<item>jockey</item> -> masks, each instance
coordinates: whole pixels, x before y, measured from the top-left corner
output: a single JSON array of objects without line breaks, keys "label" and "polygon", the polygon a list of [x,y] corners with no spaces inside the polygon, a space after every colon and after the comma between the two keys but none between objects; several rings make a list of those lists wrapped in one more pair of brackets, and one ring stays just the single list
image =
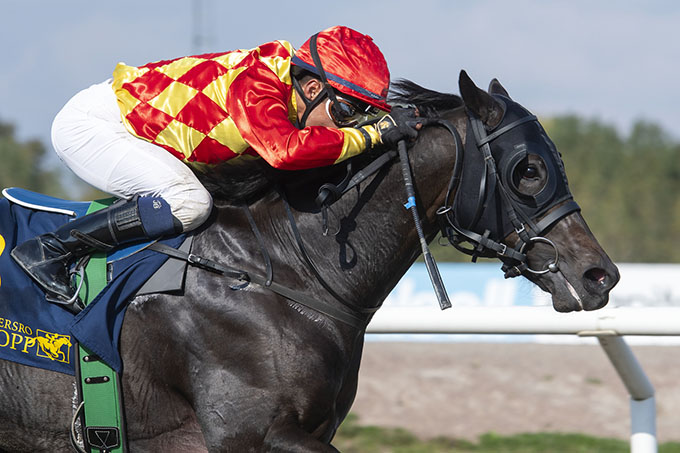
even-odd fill
[{"label": "jockey", "polygon": [[290,170],[307,169],[335,164],[377,145],[394,146],[400,139],[416,137],[419,126],[414,108],[391,108],[386,102],[390,76],[384,56],[369,36],[339,25],[315,34],[296,51],[287,41],[272,41],[253,49],[186,57],[134,67],[119,63],[109,81],[91,86],[74,96],[57,115],[52,126],[52,141],[57,154],[74,173],[94,187],[122,199],[111,206],[72,221],[53,232],[26,241],[10,253],[17,263],[44,289],[49,300],[70,305],[76,298],[69,272],[70,265],[76,258],[98,251],[107,251],[121,244],[191,231],[208,219],[213,199],[191,170],[210,171],[211,166],[229,160],[262,158],[274,168]]}]

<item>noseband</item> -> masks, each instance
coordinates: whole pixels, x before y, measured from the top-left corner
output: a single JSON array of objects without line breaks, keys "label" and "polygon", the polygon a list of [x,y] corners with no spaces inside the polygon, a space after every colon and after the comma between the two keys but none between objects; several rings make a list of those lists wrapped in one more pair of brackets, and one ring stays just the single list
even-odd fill
[{"label": "noseband", "polygon": [[[472,256],[473,262],[479,257],[498,257],[503,263],[502,269],[506,278],[515,277],[525,273],[537,275],[558,271],[559,253],[556,244],[542,235],[554,224],[571,213],[580,210],[568,189],[559,155],[547,138],[536,117],[530,114],[509,122],[501,121],[500,127],[488,134],[483,122],[468,112],[468,133],[463,156],[460,136],[454,128],[446,128],[453,133],[456,144],[456,164],[446,194],[444,205],[437,210],[443,235],[457,250]],[[552,152],[552,159],[556,160],[563,178],[559,182],[559,197],[543,201],[543,206],[530,206],[513,197],[507,181],[502,177],[491,149],[491,144],[517,128],[528,124],[535,124]],[[526,251],[534,243],[545,243],[554,249],[554,258],[542,269],[533,269],[528,264]],[[475,181],[479,188],[476,205],[472,206],[460,187],[463,174],[472,174],[465,169],[474,159],[478,162]],[[513,230],[519,238],[513,249],[502,242]],[[552,171],[547,178],[559,178],[558,171]],[[514,146],[514,150],[523,149],[526,154],[526,146]],[[513,159],[499,156],[499,160],[506,162]],[[462,247],[463,242],[471,244],[472,248]],[[504,223],[511,227],[510,232],[503,228]],[[500,219],[498,214],[503,214],[504,218]]]}]

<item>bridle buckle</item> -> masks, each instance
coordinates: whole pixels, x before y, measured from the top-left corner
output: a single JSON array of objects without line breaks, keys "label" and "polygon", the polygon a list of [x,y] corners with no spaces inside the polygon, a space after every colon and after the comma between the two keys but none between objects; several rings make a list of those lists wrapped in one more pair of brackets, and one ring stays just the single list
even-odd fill
[{"label": "bridle buckle", "polygon": [[507,245],[503,243],[500,243],[500,244],[502,248],[500,252],[498,253],[500,257],[501,256],[506,256],[507,249]]}]

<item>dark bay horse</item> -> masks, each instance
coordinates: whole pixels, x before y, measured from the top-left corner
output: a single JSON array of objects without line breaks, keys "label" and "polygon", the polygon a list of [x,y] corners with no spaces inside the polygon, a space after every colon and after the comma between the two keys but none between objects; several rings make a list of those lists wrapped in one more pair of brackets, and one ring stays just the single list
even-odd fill
[{"label": "dark bay horse", "polygon": [[[365,331],[255,285],[233,290],[234,280],[201,269],[189,268],[183,295],[160,294],[135,297],[127,311],[120,344],[124,365],[122,380],[129,443],[131,452],[333,452],[330,442],[354,400]],[[274,280],[330,305],[340,305],[319,280],[301,253],[282,198],[284,192],[307,253],[325,282],[341,298],[355,305],[357,313],[379,306],[422,251],[409,213],[404,207],[404,185],[399,165],[394,163],[381,169],[331,205],[327,220],[331,234],[322,235],[324,220],[314,202],[321,178],[342,177],[342,168],[330,168],[311,174],[297,174],[282,183],[283,192],[263,186],[253,177],[250,209],[271,258]],[[552,145],[536,121],[522,120],[529,113],[511,99],[497,81],[493,81],[488,92],[478,89],[463,71],[459,82],[461,97],[436,93],[405,82],[397,99],[417,104],[424,117],[442,117],[454,125],[465,143],[471,140],[469,116],[477,117],[490,135],[485,139],[500,163],[504,152],[528,152],[506,166],[517,197],[536,201],[561,173],[540,154]],[[537,240],[517,248],[526,251],[527,263],[514,269],[551,293],[555,310],[564,311],[601,309],[618,279],[618,271],[596,241],[578,210],[559,211],[570,202],[564,197],[527,221],[538,223],[558,212],[541,234],[547,241]],[[69,376],[0,361],[0,450],[9,452],[70,451],[69,426],[74,410],[74,379]],[[451,132],[437,125],[425,128],[409,151],[425,237],[431,241],[438,231],[437,210],[455,195],[457,184],[450,184],[457,154]],[[244,209],[222,199],[216,188],[214,215],[195,236],[193,253],[254,273],[264,273],[265,261]],[[521,239],[522,228],[516,228],[496,241],[511,250]],[[457,198],[462,202],[479,196],[477,192],[467,194],[463,183]],[[499,206],[490,208],[498,217],[494,224],[502,226],[506,212]],[[359,169],[369,161],[362,156],[354,162]],[[492,137],[494,130],[503,132],[504,137]],[[532,272],[551,266],[551,272]],[[478,212],[481,224],[487,214]]]}]

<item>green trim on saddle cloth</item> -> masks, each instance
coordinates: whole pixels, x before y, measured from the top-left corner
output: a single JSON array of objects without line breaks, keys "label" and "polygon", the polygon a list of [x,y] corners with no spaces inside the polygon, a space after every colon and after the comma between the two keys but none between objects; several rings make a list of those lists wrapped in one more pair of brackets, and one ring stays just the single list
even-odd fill
[{"label": "green trim on saddle cloth", "polygon": [[[104,453],[122,453],[128,451],[127,447],[120,377],[117,373],[95,355],[78,344],[78,356],[76,374],[78,381],[79,395],[84,404],[84,411],[81,421],[85,438],[85,447],[88,452],[97,451]],[[91,255],[85,270],[84,282],[79,294],[83,303],[87,306],[107,284],[107,262],[106,253],[99,252]],[[87,213],[91,213],[111,205],[116,199],[111,199],[92,201]]]}]

